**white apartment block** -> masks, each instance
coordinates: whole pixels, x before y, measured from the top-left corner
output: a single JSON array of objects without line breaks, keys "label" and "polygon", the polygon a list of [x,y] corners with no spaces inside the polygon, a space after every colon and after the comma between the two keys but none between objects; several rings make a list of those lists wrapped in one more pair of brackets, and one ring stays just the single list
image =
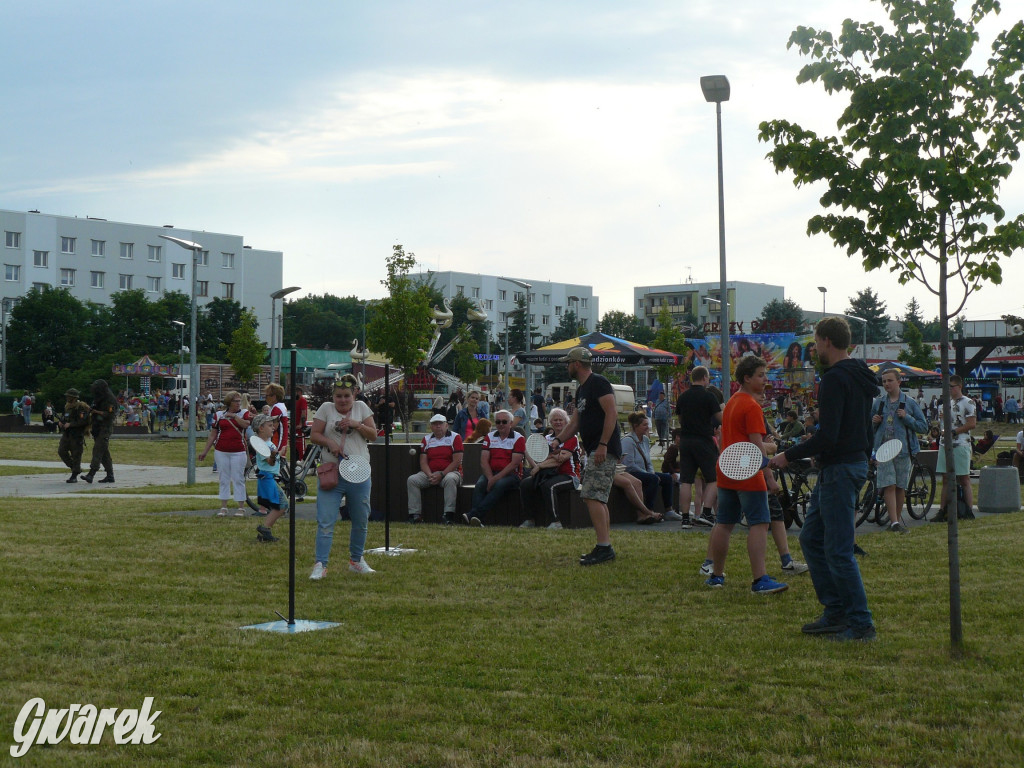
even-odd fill
[{"label": "white apartment block", "polygon": [[190,295],[192,288],[192,252],[159,237],[163,234],[198,243],[204,248],[198,261],[196,298],[199,308],[216,297],[233,299],[254,312],[259,322],[258,335],[263,342],[270,343],[271,293],[283,287],[283,253],[276,251],[257,250],[244,244],[242,236],[191,230],[168,225],[154,226],[113,222],[100,219],[0,210],[0,260],[3,270],[0,297],[7,307],[34,287],[49,286],[68,289],[79,300],[109,305],[112,295],[120,290],[141,289],[154,301],[164,292],[177,291]]},{"label": "white apartment block", "polygon": [[[706,302],[705,298],[716,299],[720,298],[720,282],[706,282],[669,285],[634,287],[634,314],[643,320],[644,324],[652,328],[656,327],[656,320],[663,304],[667,306],[677,323],[682,323],[685,315],[690,314],[697,318],[699,327],[718,322],[720,309],[717,302]],[[760,316],[764,306],[774,299],[784,300],[784,287],[759,283],[726,281],[729,319],[731,323],[743,322],[743,332],[750,333],[750,322]]]},{"label": "white apartment block", "polygon": [[481,305],[492,325],[492,336],[502,333],[507,322],[511,323],[508,314],[516,309],[519,298],[526,298],[527,289],[511,280],[529,285],[529,305],[531,325],[535,327],[537,336],[533,339],[533,348],[545,345],[561,322],[562,316],[568,311],[573,311],[589,332],[593,330],[600,319],[598,297],[594,296],[592,286],[545,281],[516,277],[504,277],[452,271],[428,271],[409,275],[412,279],[426,283],[432,280],[445,297],[451,298],[462,295]]}]

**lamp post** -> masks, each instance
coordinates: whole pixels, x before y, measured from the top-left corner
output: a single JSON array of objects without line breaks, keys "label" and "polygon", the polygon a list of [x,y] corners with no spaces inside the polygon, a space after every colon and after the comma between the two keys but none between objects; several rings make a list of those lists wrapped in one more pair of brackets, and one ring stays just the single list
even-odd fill
[{"label": "lamp post", "polygon": [[818,286],[818,290],[822,293],[822,316],[824,319],[825,313],[825,303],[827,288],[823,286]]},{"label": "lamp post", "polygon": [[280,327],[276,313],[276,301],[291,293],[301,289],[296,286],[283,288],[270,294],[272,301],[271,334],[271,383],[279,383],[280,373],[280,349],[282,345],[283,325],[283,300],[282,304],[282,318]]},{"label": "lamp post", "polygon": [[192,258],[190,331],[189,370],[189,392],[190,412],[188,422],[187,485],[194,485],[196,472],[196,415],[198,399],[197,344],[197,305],[196,301],[197,283],[197,269],[198,257],[204,248],[199,244],[179,238],[167,235],[158,236],[174,243],[192,252]]},{"label": "lamp post", "polygon": [[[361,341],[361,350],[365,355],[367,351],[365,338],[366,332],[366,310],[367,304],[363,302],[360,306],[362,310]],[[361,364],[362,368],[361,372],[365,383],[365,362],[366,358],[364,357]]]},{"label": "lamp post", "polygon": [[720,301],[723,397],[727,402],[730,394],[730,353],[729,334],[724,213],[724,184],[722,138],[721,103],[730,99],[730,83],[725,75],[714,75],[700,77],[700,84],[705,100],[716,104],[719,217],[720,283]]},{"label": "lamp post", "polygon": [[[499,277],[498,280],[504,280],[525,289],[525,309],[526,339],[526,353],[532,350],[532,334],[530,308],[530,292],[532,285],[523,281],[506,277]],[[528,393],[532,392],[530,378],[530,370],[526,370],[527,384],[526,388]]]},{"label": "lamp post", "polygon": [[506,313],[505,322],[505,355],[504,368],[506,397],[511,388],[509,385],[509,368],[510,364],[509,345],[509,321],[512,315],[519,314],[525,311],[520,308],[516,309]]},{"label": "lamp post", "polygon": [[861,317],[849,315],[843,315],[843,317],[860,321],[863,325],[863,338],[862,357],[866,362],[866,355],[867,333],[868,321]]}]

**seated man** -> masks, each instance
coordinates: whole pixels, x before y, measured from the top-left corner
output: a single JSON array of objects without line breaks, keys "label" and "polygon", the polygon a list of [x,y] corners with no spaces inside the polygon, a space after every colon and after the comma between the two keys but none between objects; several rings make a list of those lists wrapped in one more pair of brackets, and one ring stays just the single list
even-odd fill
[{"label": "seated man", "polygon": [[780,433],[781,438],[786,441],[793,440],[800,437],[804,434],[804,427],[798,419],[798,416],[795,410],[789,410],[786,414],[784,423]]},{"label": "seated man", "polygon": [[526,441],[524,436],[512,429],[513,414],[507,410],[500,410],[494,416],[495,429],[483,439],[480,462],[482,475],[475,484],[470,513],[463,513],[463,519],[467,524],[482,527],[487,514],[505,494],[518,491]]},{"label": "seated man", "polygon": [[461,468],[463,457],[463,438],[449,429],[445,414],[434,414],[429,423],[431,434],[423,438],[419,459],[420,471],[407,479],[408,502],[410,522],[421,523],[422,498],[421,489],[438,485],[442,487],[444,500],[443,523],[451,525],[454,519],[458,489],[462,480]]}]

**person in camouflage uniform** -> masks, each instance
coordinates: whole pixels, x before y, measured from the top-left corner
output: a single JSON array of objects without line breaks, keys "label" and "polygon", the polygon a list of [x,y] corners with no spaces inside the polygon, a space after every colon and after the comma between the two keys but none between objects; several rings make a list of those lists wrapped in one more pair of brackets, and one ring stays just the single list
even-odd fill
[{"label": "person in camouflage uniform", "polygon": [[81,472],[81,460],[84,450],[84,444],[85,432],[91,421],[91,415],[89,406],[79,400],[79,391],[73,388],[65,391],[66,404],[63,412],[59,420],[59,426],[63,432],[58,449],[59,458],[71,469],[72,475],[65,481],[69,483],[77,483],[77,477]]},{"label": "person in camouflage uniform", "polygon": [[97,482],[102,483],[114,483],[114,477],[112,460],[109,449],[109,441],[113,430],[115,418],[118,411],[118,403],[106,380],[98,379],[91,384],[92,405],[91,409],[92,425],[91,433],[94,441],[89,472],[82,476],[82,480],[91,484],[101,465],[105,471],[105,477]]}]

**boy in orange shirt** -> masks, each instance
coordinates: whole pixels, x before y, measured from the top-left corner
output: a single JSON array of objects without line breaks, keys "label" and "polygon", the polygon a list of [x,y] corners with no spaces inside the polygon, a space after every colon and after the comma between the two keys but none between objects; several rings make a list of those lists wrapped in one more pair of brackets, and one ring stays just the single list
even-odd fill
[{"label": "boy in orange shirt", "polygon": [[[757,594],[768,594],[785,591],[789,585],[774,580],[766,571],[766,547],[770,518],[768,502],[768,484],[775,486],[774,476],[766,481],[765,472],[759,472],[747,480],[739,481],[728,479],[719,467],[717,472],[718,498],[718,511],[717,522],[710,535],[710,547],[714,573],[704,582],[709,587],[724,587],[724,566],[733,529],[745,515],[749,526],[747,545],[753,579],[751,591]],[[735,372],[741,390],[731,397],[724,411],[722,421],[722,450],[737,442],[751,442],[764,451],[763,439],[766,433],[761,403],[766,381],[766,362],[759,357],[751,355],[740,359]]]}]

